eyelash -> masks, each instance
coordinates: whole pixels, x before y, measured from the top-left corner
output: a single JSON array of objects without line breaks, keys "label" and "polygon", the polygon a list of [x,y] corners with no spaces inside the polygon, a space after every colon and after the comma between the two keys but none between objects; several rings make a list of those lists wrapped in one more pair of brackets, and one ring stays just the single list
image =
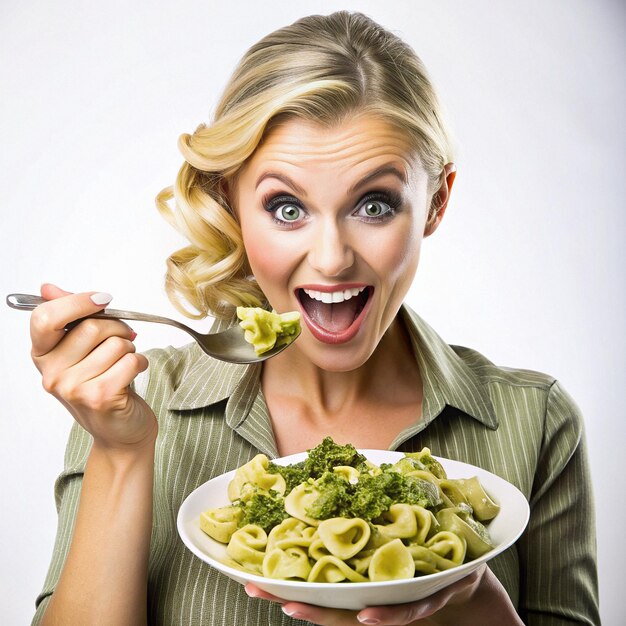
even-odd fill
[{"label": "eyelash", "polygon": [[[390,210],[381,217],[376,217],[360,216],[359,219],[367,223],[383,223],[395,216],[401,209],[402,200],[400,195],[390,190],[373,191],[360,198],[353,213],[355,213],[360,209],[368,202],[377,201],[383,202],[389,206]],[[291,204],[299,208],[300,210],[305,211],[304,207],[300,201],[294,196],[282,194],[268,194],[263,196],[261,202],[264,210],[272,214],[273,221],[284,228],[295,228],[299,222],[296,222],[292,225],[288,222],[278,219],[275,215],[275,211],[282,205],[287,204]]]},{"label": "eyelash", "polygon": [[282,194],[273,195],[269,194],[262,197],[262,205],[265,210],[270,213],[274,222],[284,228],[294,228],[298,223],[292,225],[287,222],[279,219],[275,216],[275,212],[281,205],[290,204],[296,206],[301,210],[305,209],[296,197]]},{"label": "eyelash", "polygon": [[367,194],[359,200],[357,207],[357,211],[363,207],[367,202],[378,201],[382,202],[390,207],[390,210],[380,217],[359,216],[361,220],[367,223],[383,223],[394,217],[401,209],[401,205],[402,201],[400,195],[391,191],[386,190],[384,191],[374,191]]}]

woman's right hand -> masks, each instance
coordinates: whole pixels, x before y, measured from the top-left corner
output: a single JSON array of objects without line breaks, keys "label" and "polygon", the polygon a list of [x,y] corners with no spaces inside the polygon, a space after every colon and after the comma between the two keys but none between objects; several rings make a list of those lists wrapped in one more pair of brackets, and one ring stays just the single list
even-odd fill
[{"label": "woman's right hand", "polygon": [[68,331],[63,330],[71,322],[102,310],[109,302],[103,302],[103,294],[97,294],[98,305],[91,298],[95,293],[72,294],[50,284],[44,284],[40,293],[47,301],[33,311],[31,318],[32,359],[41,373],[44,388],[61,402],[78,422],[93,436],[95,446],[113,450],[134,450],[154,443],[157,432],[157,423],[153,412],[144,400],[130,390],[129,385],[136,376],[149,367],[146,357],[136,353],[133,341],[135,334],[129,326],[117,320],[85,319]]}]

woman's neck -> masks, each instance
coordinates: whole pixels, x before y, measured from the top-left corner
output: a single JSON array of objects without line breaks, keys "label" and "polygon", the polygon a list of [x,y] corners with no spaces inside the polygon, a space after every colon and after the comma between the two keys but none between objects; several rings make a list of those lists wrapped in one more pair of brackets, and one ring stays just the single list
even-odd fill
[{"label": "woman's neck", "polygon": [[349,420],[352,429],[358,428],[358,421],[372,421],[373,417],[397,414],[402,409],[413,409],[417,420],[420,412],[414,408],[421,406],[422,392],[421,378],[408,334],[401,319],[396,318],[369,359],[357,369],[344,372],[327,371],[306,360],[296,351],[288,350],[264,364],[262,375],[262,387],[276,430],[284,423],[297,419],[300,426],[331,433],[337,424]]}]

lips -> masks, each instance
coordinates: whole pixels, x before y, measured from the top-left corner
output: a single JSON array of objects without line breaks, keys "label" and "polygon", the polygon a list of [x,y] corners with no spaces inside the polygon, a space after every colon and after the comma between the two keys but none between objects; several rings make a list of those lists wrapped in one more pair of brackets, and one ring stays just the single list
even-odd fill
[{"label": "lips", "polygon": [[319,340],[328,343],[343,343],[353,338],[358,331],[368,309],[374,287],[362,285],[320,286],[308,286],[297,289],[296,293],[301,306],[304,320],[312,334]]}]

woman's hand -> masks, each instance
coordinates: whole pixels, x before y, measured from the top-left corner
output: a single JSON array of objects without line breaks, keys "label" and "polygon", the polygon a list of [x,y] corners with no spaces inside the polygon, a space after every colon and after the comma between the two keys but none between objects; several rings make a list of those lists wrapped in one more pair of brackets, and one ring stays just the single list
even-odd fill
[{"label": "woman's hand", "polygon": [[284,612],[291,617],[308,621],[321,626],[356,626],[360,625],[399,626],[424,625],[435,626],[443,625],[467,626],[511,625],[522,624],[506,592],[491,570],[484,565],[459,581],[420,601],[399,605],[371,607],[358,611],[330,609],[294,602],[287,602],[269,594],[249,583],[245,588],[249,596],[280,602]]},{"label": "woman's hand", "polygon": [[147,577],[153,506],[154,457],[157,423],[153,411],[128,387],[136,375],[148,367],[147,358],[136,353],[132,342],[136,334],[123,322],[116,320],[85,319],[66,331],[65,326],[105,308],[110,296],[91,293],[71,294],[51,285],[44,285],[40,292],[47,301],[36,308],[31,317],[32,359],[42,375],[44,388],[63,403],[79,424],[94,437],[83,472],[80,497],[69,551],[56,587],[46,606],[42,624],[93,624],[105,621],[112,624],[139,624],[147,622]]},{"label": "woman's hand", "polygon": [[36,308],[31,317],[32,358],[41,375],[44,388],[61,402],[78,422],[94,437],[94,446],[112,450],[127,450],[153,443],[156,437],[157,425],[154,413],[143,400],[129,390],[129,386],[134,378],[148,367],[147,358],[136,353],[132,341],[136,335],[131,328],[121,321],[90,319],[84,320],[68,331],[63,330],[71,322],[102,310],[108,302],[104,294],[85,293],[71,294],[49,284],[41,286],[41,294],[48,301]]}]

